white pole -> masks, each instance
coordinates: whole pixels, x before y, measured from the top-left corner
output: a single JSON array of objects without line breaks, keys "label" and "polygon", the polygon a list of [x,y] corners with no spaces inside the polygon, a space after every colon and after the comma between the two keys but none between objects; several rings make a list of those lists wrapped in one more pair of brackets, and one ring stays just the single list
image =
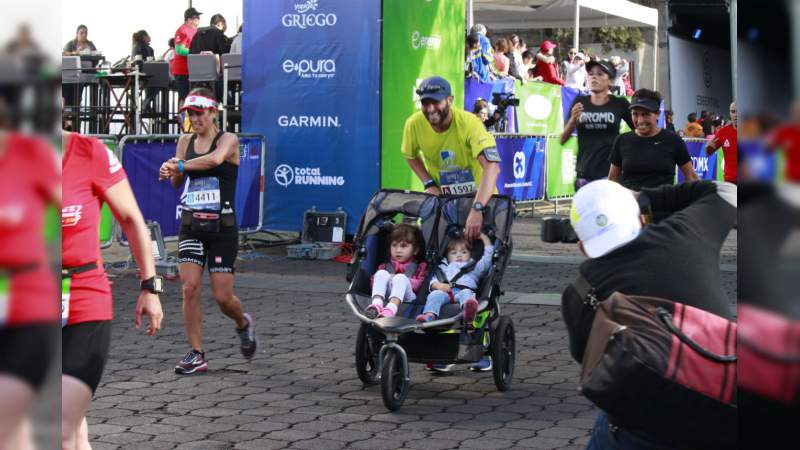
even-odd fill
[{"label": "white pole", "polygon": [[467,11],[467,30],[470,30],[474,24],[474,1],[472,0],[468,0]]},{"label": "white pole", "polygon": [[134,122],[134,127],[133,134],[139,134],[140,112],[140,108],[139,101],[140,103],[139,92],[140,87],[139,82],[139,72],[138,65],[134,73],[135,80],[134,93],[134,99],[133,104],[135,109]]},{"label": "white pole", "polygon": [[658,90],[657,79],[658,81],[658,62],[659,40],[659,31],[658,24],[656,24],[655,27],[654,43],[653,50],[653,90]]},{"label": "white pole", "polygon": [[222,94],[223,98],[223,125],[222,130],[225,131],[227,130],[227,118],[228,110],[227,106],[228,92],[228,75],[229,67],[228,63],[225,62],[223,72],[223,90]]},{"label": "white pole", "polygon": [[[731,75],[733,100],[736,101],[738,97],[738,77],[737,73],[738,59],[738,32],[737,27],[738,13],[737,0],[732,0],[730,4],[730,30],[731,52]],[[793,6],[796,12],[797,10],[797,2],[793,2]],[[792,28],[796,30],[796,26]]]},{"label": "white pole", "polygon": [[575,26],[574,34],[573,45],[576,50],[580,51],[579,43],[580,19],[580,0],[575,0],[575,23],[574,28]]}]

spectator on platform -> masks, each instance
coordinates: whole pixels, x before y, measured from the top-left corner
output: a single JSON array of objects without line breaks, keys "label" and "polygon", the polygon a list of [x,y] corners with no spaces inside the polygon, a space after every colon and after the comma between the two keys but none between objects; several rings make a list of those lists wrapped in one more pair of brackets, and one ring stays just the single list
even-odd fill
[{"label": "spectator on platform", "polygon": [[495,42],[494,60],[495,68],[498,74],[502,77],[508,77],[509,75],[510,58],[505,54],[510,51],[509,40],[502,38]]},{"label": "spectator on platform", "polygon": [[560,85],[564,85],[564,81],[559,77],[556,59],[553,52],[557,45],[547,39],[541,44],[539,53],[536,54],[535,76],[541,76],[544,82]]},{"label": "spectator on platform", "polygon": [[532,81],[533,76],[531,74],[531,70],[533,70],[535,65],[534,63],[535,55],[531,51],[527,50],[522,53],[523,66],[521,70],[524,77],[526,81]]},{"label": "spectator on platform", "polygon": [[710,134],[710,125],[707,121],[707,120],[709,116],[708,111],[704,110],[702,110],[698,119],[697,122],[703,129],[703,134],[704,136]]},{"label": "spectator on platform", "polygon": [[497,126],[500,121],[500,115],[495,108],[494,114],[491,111],[492,107],[486,99],[479,98],[475,101],[472,112],[481,120],[488,132],[497,132]]},{"label": "spectator on platform", "polygon": [[519,36],[513,33],[509,38],[510,48],[506,55],[510,58],[509,72],[509,76],[513,77],[519,80],[524,84],[526,80],[525,78],[526,71],[522,56],[522,42]]},{"label": "spectator on platform", "polygon": [[97,53],[96,47],[92,41],[88,40],[88,27],[82,24],[77,27],[76,34],[76,38],[70,41],[64,46],[63,53],[64,56],[93,55]]},{"label": "spectator on platform", "polygon": [[687,118],[688,122],[683,131],[686,138],[704,138],[703,128],[697,121],[697,117],[696,113],[690,113]]},{"label": "spectator on platform", "polygon": [[143,68],[143,63],[154,59],[154,51],[150,45],[151,38],[145,30],[139,30],[133,34],[132,39],[131,61],[137,66],[141,72]]},{"label": "spectator on platform", "polygon": [[168,48],[162,55],[161,59],[169,63],[171,62],[175,55],[175,43],[174,38],[170,38],[168,41]]},{"label": "spectator on platform", "polygon": [[473,70],[481,81],[487,83],[492,81],[491,67],[493,64],[493,51],[489,40],[486,36],[487,32],[485,25],[477,24],[471,28],[471,34],[476,34],[478,41],[478,48],[471,47],[470,60],[472,62]]},{"label": "spectator on platform", "polygon": [[611,149],[608,179],[620,183],[628,189],[639,191],[644,188],[653,188],[663,185],[673,184],[675,179],[675,166],[679,167],[686,181],[698,181],[686,144],[679,136],[658,126],[658,120],[660,112],[661,96],[658,92],[647,89],[639,89],[632,98],[630,108],[634,131],[622,134],[615,139]]},{"label": "spectator on platform", "polygon": [[10,54],[15,54],[32,53],[36,54],[41,53],[38,44],[33,39],[30,27],[28,24],[24,23],[18,26],[14,39],[7,43],[5,47],[5,51]]},{"label": "spectator on platform", "polygon": [[210,26],[199,28],[191,42],[190,50],[190,54],[197,54],[209,52],[219,56],[230,52],[230,41],[224,34],[227,29],[226,19],[220,14],[216,14],[211,17]]},{"label": "spectator on platform", "polygon": [[677,133],[674,123],[673,118],[674,118],[674,114],[672,110],[666,110],[665,113],[665,125],[666,123],[665,129]]},{"label": "spectator on platform", "polygon": [[242,44],[243,36],[242,32],[243,28],[243,25],[240,25],[237,34],[233,38],[231,42],[230,53],[233,54],[242,54]]},{"label": "spectator on platform", "polygon": [[629,69],[629,65],[626,60],[618,56],[612,56],[611,61],[617,72],[617,76],[614,81],[614,84],[611,91],[616,95],[625,96],[627,93],[625,79],[628,75]]},{"label": "spectator on platform", "polygon": [[189,85],[188,56],[190,52],[191,42],[197,31],[199,24],[201,12],[192,7],[187,9],[184,13],[184,23],[177,30],[174,37],[175,49],[175,55],[170,64],[171,73],[174,77],[174,83],[179,99],[179,104],[183,104],[183,101],[189,91]]},{"label": "spectator on platform", "polygon": [[571,63],[577,51],[574,47],[569,49],[567,55],[561,62],[559,68],[559,73],[566,81],[567,75],[567,66]]},{"label": "spectator on platform", "polygon": [[581,91],[585,90],[586,78],[585,57],[583,53],[578,52],[570,54],[571,59],[566,66],[566,86],[581,90]]}]

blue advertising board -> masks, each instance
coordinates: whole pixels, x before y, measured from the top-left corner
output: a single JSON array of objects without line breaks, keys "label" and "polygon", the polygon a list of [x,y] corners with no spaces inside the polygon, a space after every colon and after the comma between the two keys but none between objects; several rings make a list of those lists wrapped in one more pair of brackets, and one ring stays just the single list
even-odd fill
[{"label": "blue advertising board", "polygon": [[497,183],[498,192],[512,197],[517,201],[530,201],[544,198],[545,172],[545,157],[546,139],[543,135],[534,137],[496,137],[497,148],[501,158],[501,168]]},{"label": "blue advertising board", "polygon": [[[145,220],[158,222],[165,238],[177,236],[179,231],[181,201],[187,197],[187,183],[178,189],[173,188],[170,181],[158,181],[159,168],[164,161],[175,156],[177,137],[166,139],[155,139],[127,137],[121,142],[122,164]],[[261,217],[262,167],[264,160],[262,138],[257,136],[241,136],[239,140],[240,164],[238,171],[234,209],[240,231],[253,231],[261,228]]]},{"label": "blue advertising board", "polygon": [[341,206],[348,215],[348,233],[353,233],[371,196],[379,187],[380,26],[381,2],[342,0],[244,0],[244,15],[247,23],[256,25],[246,28],[243,38],[243,131],[266,135],[268,145],[265,178],[264,229],[302,231],[304,212],[314,206],[319,211],[333,211]]}]

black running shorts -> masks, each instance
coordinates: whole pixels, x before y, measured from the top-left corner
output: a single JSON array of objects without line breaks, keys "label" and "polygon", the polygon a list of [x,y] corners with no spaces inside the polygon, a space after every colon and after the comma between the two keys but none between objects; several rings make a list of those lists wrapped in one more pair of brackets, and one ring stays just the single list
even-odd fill
[{"label": "black running shorts", "polygon": [[0,373],[15,376],[27,382],[35,389],[39,389],[42,385],[57,353],[58,337],[58,323],[51,324],[33,324],[16,326],[0,329]]},{"label": "black running shorts", "polygon": [[207,265],[210,273],[234,273],[234,265],[238,252],[238,233],[234,232],[214,233],[193,233],[182,228],[179,234],[179,263],[193,263],[203,267]]},{"label": "black running shorts", "polygon": [[71,376],[80,380],[90,387],[94,394],[100,382],[103,371],[109,355],[111,332],[111,321],[95,321],[70,325],[62,328],[62,374]]}]

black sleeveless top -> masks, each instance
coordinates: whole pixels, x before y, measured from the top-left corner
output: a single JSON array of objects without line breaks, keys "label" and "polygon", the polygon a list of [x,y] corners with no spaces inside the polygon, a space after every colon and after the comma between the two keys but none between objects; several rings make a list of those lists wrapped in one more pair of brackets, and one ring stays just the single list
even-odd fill
[{"label": "black sleeveless top", "polygon": [[[230,163],[226,160],[220,165],[210,169],[202,170],[186,170],[189,180],[189,185],[187,198],[184,202],[184,206],[189,206],[190,208],[208,210],[225,209],[227,204],[235,211],[235,195],[238,170],[238,166]],[[201,154],[196,153],[194,147],[197,135],[193,135],[189,142],[185,158],[186,161],[209,154],[216,150],[217,142],[225,132],[221,131],[215,136],[207,153]],[[189,196],[193,190],[202,192],[201,197],[191,200]],[[208,194],[218,189],[220,198],[215,198],[213,194]],[[199,207],[186,204],[191,201]],[[219,208],[211,207],[218,202]]]}]

